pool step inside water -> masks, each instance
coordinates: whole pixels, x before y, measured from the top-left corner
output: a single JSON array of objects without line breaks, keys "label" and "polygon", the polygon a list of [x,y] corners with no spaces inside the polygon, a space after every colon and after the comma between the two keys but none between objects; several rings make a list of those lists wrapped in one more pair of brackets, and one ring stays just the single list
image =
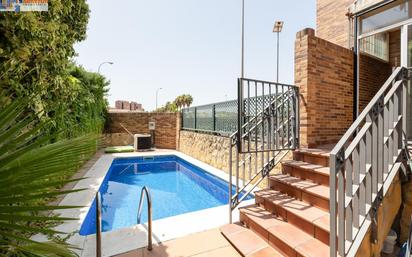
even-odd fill
[{"label": "pool step inside water", "polygon": [[301,149],[294,152],[292,160],[282,162],[282,174],[270,176],[270,187],[255,193],[255,204],[239,208],[239,224],[231,224],[221,227],[221,232],[225,237],[242,256],[267,257],[273,256],[302,257],[329,257],[329,186],[328,151],[323,149]]}]

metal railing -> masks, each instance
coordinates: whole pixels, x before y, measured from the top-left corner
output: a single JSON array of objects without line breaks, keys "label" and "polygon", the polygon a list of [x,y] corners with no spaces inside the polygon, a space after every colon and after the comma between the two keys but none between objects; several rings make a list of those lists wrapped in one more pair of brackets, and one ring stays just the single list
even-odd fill
[{"label": "metal railing", "polygon": [[296,149],[299,145],[299,92],[296,86],[264,81],[249,79],[238,79],[238,130],[230,136],[229,159],[229,184],[232,185],[234,175],[235,181],[235,190],[229,189],[230,222],[232,217],[232,212],[269,174],[272,169],[285,157],[289,150]]},{"label": "metal railing", "polygon": [[237,100],[223,102],[200,106],[182,109],[182,130],[190,130],[204,132],[214,133],[224,135],[229,135],[234,132],[237,128]]},{"label": "metal railing", "polygon": [[[225,136],[229,136],[237,130],[238,124],[238,100],[227,101],[182,109],[182,130],[189,130],[217,134]],[[254,106],[259,107],[256,111],[260,112],[260,105],[268,106],[271,100],[267,97],[259,96],[252,96],[254,97],[247,98],[243,100],[243,106],[250,106],[250,112],[255,113]]]},{"label": "metal railing", "polygon": [[[152,249],[152,203],[149,189],[145,185],[141,191],[140,199],[139,204],[137,216],[137,224],[140,224],[141,218],[141,210],[142,212],[144,193],[145,193],[147,199],[148,207],[148,246],[147,248],[150,252]],[[96,257],[102,257],[102,234],[101,236],[102,229],[101,206],[101,196],[99,191],[95,194],[96,212]]]},{"label": "metal railing", "polygon": [[330,256],[354,256],[371,224],[372,226],[372,239],[376,241],[376,221],[378,208],[400,166],[400,155],[405,146],[403,138],[406,133],[407,89],[408,70],[404,68],[397,68],[351,126],[334,148],[330,155]]},{"label": "metal railing", "polygon": [[101,215],[101,198],[99,190],[98,192],[96,192],[95,200],[96,206],[96,257],[100,257],[102,256],[101,237],[102,222]]},{"label": "metal railing", "polygon": [[144,186],[141,191],[137,216],[137,224],[140,224],[142,211],[143,203],[144,196],[146,196],[148,209],[148,244],[147,248],[150,252],[152,249],[152,204],[151,197],[149,189],[145,186]]},{"label": "metal railing", "polygon": [[[406,160],[410,170],[412,170],[412,155],[411,157],[412,151],[412,141],[410,141],[407,139],[405,139],[405,150]],[[404,136],[405,138],[407,137],[405,136]]]}]

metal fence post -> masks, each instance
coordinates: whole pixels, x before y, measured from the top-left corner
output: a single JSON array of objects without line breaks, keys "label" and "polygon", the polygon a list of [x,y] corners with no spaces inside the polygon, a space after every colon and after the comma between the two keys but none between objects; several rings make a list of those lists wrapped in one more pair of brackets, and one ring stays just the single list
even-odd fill
[{"label": "metal fence post", "polygon": [[197,107],[193,108],[195,109],[194,114],[194,129],[197,129]]},{"label": "metal fence post", "polygon": [[183,112],[187,109],[183,109],[180,113],[180,129],[184,128],[185,126],[184,120],[185,116],[184,117],[185,113]]},{"label": "metal fence post", "polygon": [[296,101],[295,112],[296,112],[295,116],[295,120],[296,124],[295,123],[296,129],[296,148],[299,148],[300,146],[300,99],[299,88],[296,88]]},{"label": "metal fence post", "polygon": [[243,123],[242,120],[244,118],[242,114],[243,106],[243,83],[242,78],[239,78],[238,81],[238,128],[237,135],[238,139],[237,140],[237,145],[238,153],[241,153],[242,151],[242,145],[241,140],[243,131],[242,130]]},{"label": "metal fence post", "polygon": [[96,257],[101,257],[102,255],[101,236],[101,227],[102,223],[101,214],[101,198],[99,190],[96,194],[95,198],[96,210]]},{"label": "metal fence post", "polygon": [[213,124],[213,131],[216,131],[216,106],[214,103],[212,107]]}]

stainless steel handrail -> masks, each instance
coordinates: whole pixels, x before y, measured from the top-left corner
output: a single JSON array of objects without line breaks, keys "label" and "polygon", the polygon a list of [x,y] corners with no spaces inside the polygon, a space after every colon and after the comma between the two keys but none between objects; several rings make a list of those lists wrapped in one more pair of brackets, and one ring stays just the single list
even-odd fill
[{"label": "stainless steel handrail", "polygon": [[100,257],[102,256],[101,241],[101,223],[102,225],[101,216],[101,198],[99,190],[96,194],[95,200],[96,206],[96,257]]},{"label": "stainless steel handrail", "polygon": [[145,193],[147,199],[148,211],[148,244],[147,248],[150,252],[152,249],[152,203],[149,189],[145,186],[144,186],[141,191],[140,199],[139,204],[137,216],[137,224],[140,224],[142,207],[144,195],[143,193]]}]

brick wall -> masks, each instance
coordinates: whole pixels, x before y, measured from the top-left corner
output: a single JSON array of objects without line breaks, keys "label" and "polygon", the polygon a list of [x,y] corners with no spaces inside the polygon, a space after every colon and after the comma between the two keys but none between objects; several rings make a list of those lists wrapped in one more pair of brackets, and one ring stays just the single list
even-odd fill
[{"label": "brick wall", "polygon": [[391,65],[378,59],[362,54],[361,54],[359,58],[360,62],[359,63],[359,113],[363,110],[377,92],[388,78],[392,72]]},{"label": "brick wall", "polygon": [[389,33],[389,62],[392,67],[399,67],[401,59],[400,54],[401,49],[400,48],[400,40],[401,33],[400,35],[400,30],[398,30]]},{"label": "brick wall", "polygon": [[317,23],[316,36],[346,48],[348,48],[349,44],[349,24],[348,17],[346,16],[349,7],[355,0],[317,0]]},{"label": "brick wall", "polygon": [[295,45],[295,84],[300,87],[301,100],[300,98],[301,126],[301,146],[314,147],[321,145],[334,143],[338,141],[352,123],[353,117],[353,53],[348,49],[316,37],[313,29],[306,29],[297,33]]},{"label": "brick wall", "polygon": [[109,112],[105,129],[106,145],[119,145],[127,143],[128,144],[132,143],[132,139],[121,126],[122,125],[133,134],[146,134],[150,133],[148,126],[149,121],[153,121],[156,122],[155,137],[155,145],[157,148],[172,149],[177,149],[179,131],[180,129],[180,119],[178,113],[164,113],[130,112]]}]

